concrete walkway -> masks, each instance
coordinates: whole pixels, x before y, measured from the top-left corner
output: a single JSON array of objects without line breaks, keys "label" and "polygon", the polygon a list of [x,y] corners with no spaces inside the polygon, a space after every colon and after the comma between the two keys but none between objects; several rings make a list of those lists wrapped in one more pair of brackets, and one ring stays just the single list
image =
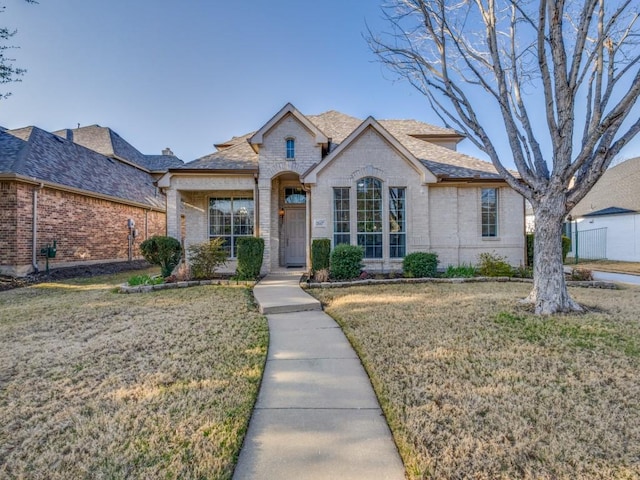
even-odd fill
[{"label": "concrete walkway", "polygon": [[345,480],[405,479],[404,468],[369,380],[358,358],[335,321],[320,310],[320,304],[299,288],[300,272],[280,272],[266,277],[254,289],[255,298],[269,320],[270,342],[266,366],[258,398],[233,478],[237,480],[294,480],[338,479]]},{"label": "concrete walkway", "polygon": [[640,276],[631,274],[615,273],[610,272],[592,271],[592,273],[594,280],[614,282],[627,284],[634,285],[640,285]]}]

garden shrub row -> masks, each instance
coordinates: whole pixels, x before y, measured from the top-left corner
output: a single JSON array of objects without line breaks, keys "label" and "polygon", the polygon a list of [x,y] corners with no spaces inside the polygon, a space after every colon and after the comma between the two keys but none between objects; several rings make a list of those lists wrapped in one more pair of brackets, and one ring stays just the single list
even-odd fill
[{"label": "garden shrub row", "polygon": [[[402,263],[403,277],[416,278],[442,276],[448,278],[473,277],[477,275],[491,277],[509,277],[532,278],[532,268],[527,266],[511,267],[506,258],[495,253],[486,252],[479,255],[478,265],[466,264],[455,266],[448,266],[444,273],[438,274],[438,257],[436,253],[430,252],[414,252],[405,256]],[[312,243],[312,271],[314,279],[321,282],[327,281],[331,278],[337,280],[349,280],[362,277],[363,258],[363,247],[344,244],[338,245],[331,251],[331,244],[329,239],[315,239]],[[527,245],[531,245],[532,251],[533,240],[528,238]],[[563,249],[567,247],[563,238]]]},{"label": "garden shrub row", "polygon": [[[189,276],[196,279],[204,279],[213,278],[217,268],[226,263],[228,256],[224,246],[223,238],[216,238],[207,242],[191,245],[189,249],[189,265],[190,269]],[[143,256],[148,262],[160,266],[162,277],[166,278],[171,276],[173,271],[179,264],[182,257],[182,247],[179,241],[173,237],[163,236],[153,236],[141,243],[140,250]],[[263,259],[264,247],[264,239],[255,237],[239,237],[237,243],[237,263],[236,276],[238,280],[254,280],[259,277]]]}]

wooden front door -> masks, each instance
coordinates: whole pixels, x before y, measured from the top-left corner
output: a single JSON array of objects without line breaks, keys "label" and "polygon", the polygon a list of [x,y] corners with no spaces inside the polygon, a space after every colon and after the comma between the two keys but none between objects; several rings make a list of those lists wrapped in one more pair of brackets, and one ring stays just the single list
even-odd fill
[{"label": "wooden front door", "polygon": [[285,210],[284,225],[284,240],[285,244],[284,255],[285,255],[284,262],[285,266],[304,266],[306,262],[306,254],[305,250],[306,238],[305,232],[306,226],[306,209],[302,208],[289,208]]}]

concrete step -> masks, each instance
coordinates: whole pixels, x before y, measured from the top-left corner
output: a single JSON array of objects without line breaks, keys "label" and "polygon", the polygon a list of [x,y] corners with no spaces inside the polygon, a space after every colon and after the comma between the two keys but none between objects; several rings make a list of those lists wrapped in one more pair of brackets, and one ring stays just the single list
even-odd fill
[{"label": "concrete step", "polygon": [[261,313],[266,315],[273,314],[292,313],[296,312],[322,310],[320,302],[303,291],[299,286],[300,275],[282,274],[269,274],[254,287],[253,292]]}]

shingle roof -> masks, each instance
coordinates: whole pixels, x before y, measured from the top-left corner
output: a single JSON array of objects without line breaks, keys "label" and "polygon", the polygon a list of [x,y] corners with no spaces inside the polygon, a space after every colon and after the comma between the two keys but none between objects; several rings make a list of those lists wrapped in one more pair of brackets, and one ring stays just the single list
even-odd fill
[{"label": "shingle roof", "polygon": [[241,137],[235,137],[227,142],[223,145],[232,145],[221,150],[187,163],[175,169],[192,169],[215,170],[258,170],[258,155],[251,147],[247,140],[254,133],[250,133]]},{"label": "shingle roof", "polygon": [[130,144],[114,131],[110,128],[97,125],[89,125],[91,126],[82,127],[75,129],[64,129],[52,133],[59,136],[102,154],[102,155],[126,160],[150,171],[166,171],[168,168],[180,166],[184,162],[177,157],[169,155],[146,155],[142,153]]},{"label": "shingle roof", "polygon": [[[497,179],[501,178],[492,164],[427,141],[425,138],[431,136],[440,137],[444,136],[461,137],[455,130],[440,127],[413,120],[382,120],[378,122],[413,154],[423,165],[440,178],[450,178]],[[254,133],[250,133],[218,144],[223,148],[219,151],[185,164],[183,168],[190,169],[233,170],[258,169],[258,156],[248,145],[247,141]],[[362,123],[360,119],[332,110],[316,115],[307,115],[306,118],[310,121],[332,141],[332,151]]]},{"label": "shingle roof", "polygon": [[0,173],[15,174],[45,182],[49,182],[73,188],[105,195],[158,208],[164,209],[164,198],[153,185],[153,178],[150,174],[132,166],[77,144],[59,135],[55,135],[35,127],[28,127],[22,129],[0,132]]},{"label": "shingle roof", "polygon": [[614,215],[634,213],[638,213],[636,211],[628,209],[616,207],[609,207],[604,209],[592,212],[584,215],[584,217],[592,217],[599,216]]},{"label": "shingle roof", "polygon": [[492,164],[436,144],[423,140],[415,138],[411,135],[428,135],[429,130],[435,135],[446,133],[456,135],[455,131],[429,125],[420,122],[406,121],[383,120],[378,122],[384,127],[434,174],[439,177],[497,179],[501,178]]},{"label": "shingle roof", "polygon": [[174,168],[182,166],[185,163],[180,159],[173,155],[166,155],[162,154],[160,155],[145,155],[146,162],[148,170],[155,172],[166,172],[170,168]]},{"label": "shingle roof", "polygon": [[333,110],[317,115],[309,115],[306,117],[330,138],[333,144],[339,144],[362,123],[362,120]]},{"label": "shingle roof", "polygon": [[640,156],[625,161],[607,170],[590,191],[578,204],[571,213],[574,217],[578,217],[612,207],[635,211],[640,211]]}]

